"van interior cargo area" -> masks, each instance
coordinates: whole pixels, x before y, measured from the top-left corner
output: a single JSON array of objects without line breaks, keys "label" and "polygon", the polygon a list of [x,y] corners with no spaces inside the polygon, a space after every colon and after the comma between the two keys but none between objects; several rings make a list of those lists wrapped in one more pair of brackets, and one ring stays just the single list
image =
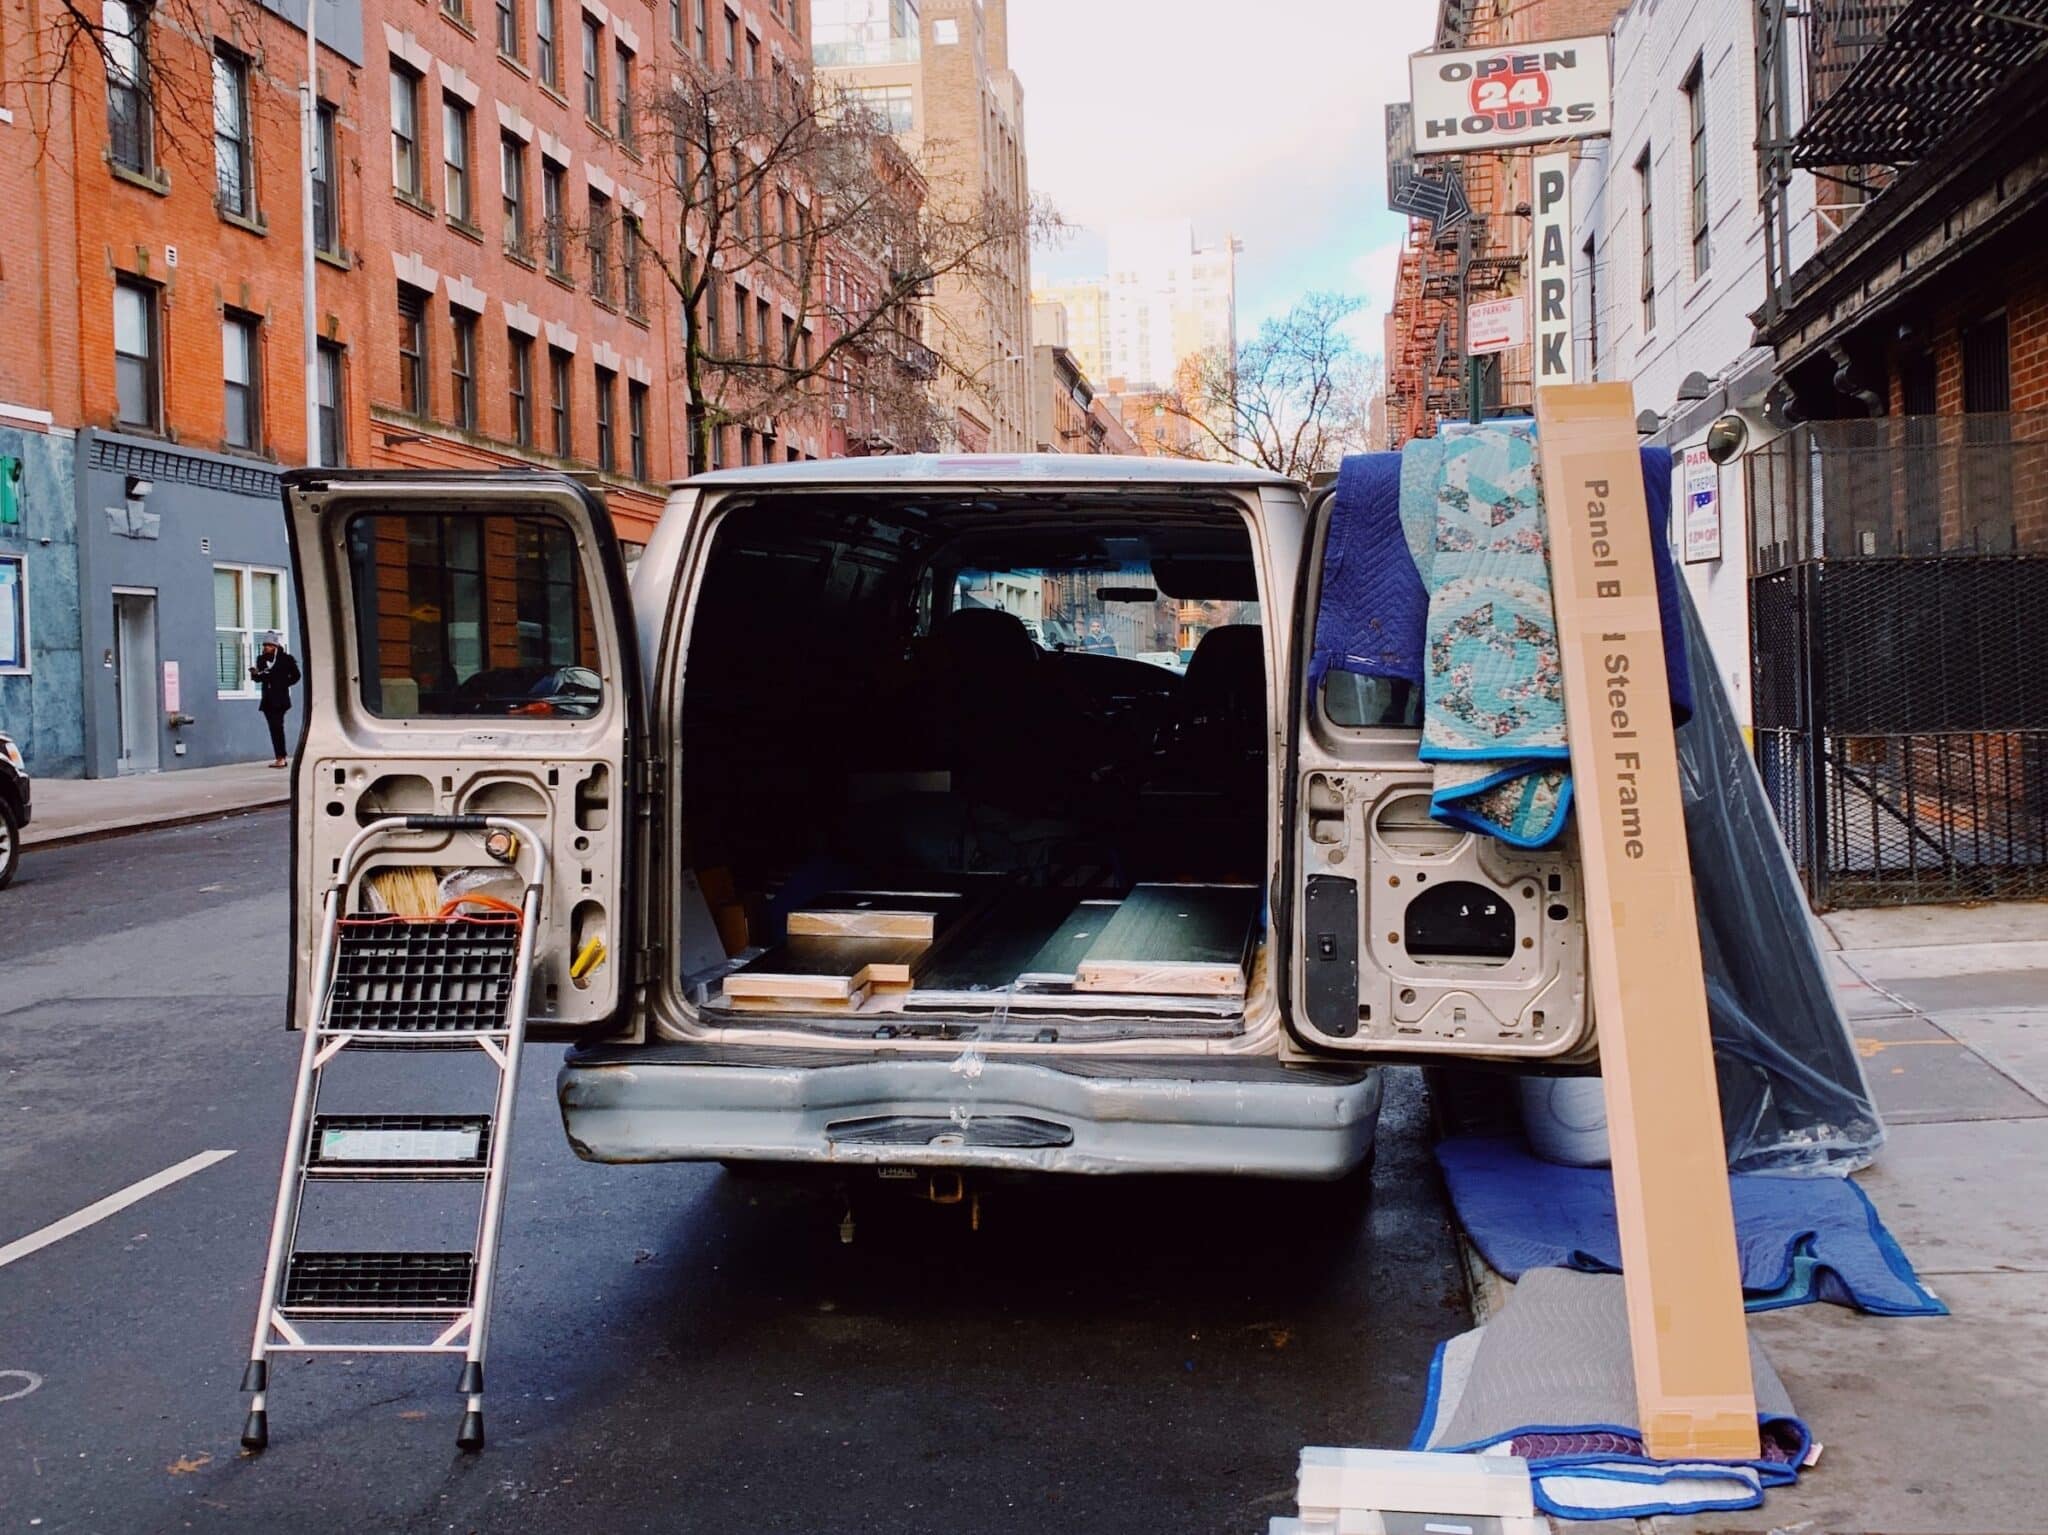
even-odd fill
[{"label": "van interior cargo area", "polygon": [[777,496],[738,507],[717,528],[695,605],[682,693],[682,821],[686,860],[702,891],[705,940],[684,947],[713,961],[687,976],[697,1002],[736,1021],[763,1014],[836,1015],[946,1011],[1181,1016],[1197,1027],[1239,1017],[1263,959],[1271,719],[1256,570],[1240,509],[1126,492],[1098,504],[1071,495],[978,497]]}]

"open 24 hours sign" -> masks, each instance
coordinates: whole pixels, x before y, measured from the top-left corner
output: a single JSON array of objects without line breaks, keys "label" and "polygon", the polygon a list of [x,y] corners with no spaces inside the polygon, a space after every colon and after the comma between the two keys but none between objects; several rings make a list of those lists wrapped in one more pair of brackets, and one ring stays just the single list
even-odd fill
[{"label": "open 24 hours sign", "polygon": [[1411,102],[1415,155],[1422,156],[1557,142],[1608,134],[1611,124],[1610,68],[1607,37],[1593,36],[1499,45],[1480,49],[1422,52],[1411,56]]}]

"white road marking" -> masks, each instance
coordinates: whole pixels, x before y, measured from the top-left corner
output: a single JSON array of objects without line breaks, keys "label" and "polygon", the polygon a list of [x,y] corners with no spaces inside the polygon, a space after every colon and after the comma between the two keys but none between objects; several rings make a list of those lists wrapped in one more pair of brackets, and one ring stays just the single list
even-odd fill
[{"label": "white road marking", "polygon": [[25,1384],[0,1392],[0,1403],[10,1402],[33,1393],[43,1384],[43,1378],[29,1370],[0,1370],[0,1382],[11,1380],[20,1380]]},{"label": "white road marking", "polygon": [[80,1231],[161,1190],[234,1155],[233,1149],[216,1149],[203,1152],[162,1170],[30,1234],[0,1247],[0,1268]]}]

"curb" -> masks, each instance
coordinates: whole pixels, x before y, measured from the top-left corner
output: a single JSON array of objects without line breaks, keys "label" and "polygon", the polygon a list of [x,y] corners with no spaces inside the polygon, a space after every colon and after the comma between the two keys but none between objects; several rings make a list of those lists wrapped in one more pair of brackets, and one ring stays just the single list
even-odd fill
[{"label": "curb", "polygon": [[290,805],[289,795],[277,799],[209,809],[165,817],[139,818],[109,823],[41,838],[25,832],[22,841],[23,856],[39,850],[62,848],[158,830],[170,829],[262,813]]}]

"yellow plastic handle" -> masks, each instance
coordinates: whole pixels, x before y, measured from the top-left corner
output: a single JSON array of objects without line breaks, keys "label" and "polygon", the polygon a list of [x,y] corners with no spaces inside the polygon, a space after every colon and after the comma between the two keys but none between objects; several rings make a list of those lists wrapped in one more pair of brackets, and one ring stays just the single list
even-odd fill
[{"label": "yellow plastic handle", "polygon": [[572,962],[569,977],[573,980],[581,980],[603,963],[606,957],[606,947],[601,937],[593,936],[585,943]]}]

